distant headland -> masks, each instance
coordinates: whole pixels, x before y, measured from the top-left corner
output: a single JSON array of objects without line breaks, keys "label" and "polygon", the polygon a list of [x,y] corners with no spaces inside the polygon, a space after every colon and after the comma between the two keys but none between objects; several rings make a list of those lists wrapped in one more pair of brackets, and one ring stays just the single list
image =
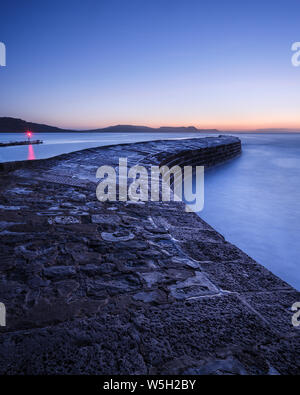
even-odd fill
[{"label": "distant headland", "polygon": [[30,122],[18,118],[8,117],[0,117],[0,133],[24,133],[29,130],[35,133],[154,133],[202,133],[226,134],[239,133],[247,133],[262,134],[266,133],[270,134],[281,133],[299,133],[300,129],[288,128],[266,128],[256,129],[232,130],[218,129],[214,128],[210,129],[204,128],[198,128],[194,126],[162,126],[157,128],[140,125],[115,125],[107,127],[94,129],[70,129]]},{"label": "distant headland", "polygon": [[127,133],[142,133],[146,132],[150,133],[163,132],[175,132],[184,133],[188,132],[211,133],[219,133],[219,130],[215,129],[199,129],[193,126],[185,127],[165,127],[153,128],[145,126],[127,125],[119,125],[96,129],[88,130],[77,130],[63,129],[58,127],[35,123],[25,121],[25,120],[9,117],[0,117],[0,133],[16,133],[25,132],[30,129],[32,132],[47,133],[77,133],[75,132],[82,133],[109,133],[107,132],[118,133],[124,132]]}]

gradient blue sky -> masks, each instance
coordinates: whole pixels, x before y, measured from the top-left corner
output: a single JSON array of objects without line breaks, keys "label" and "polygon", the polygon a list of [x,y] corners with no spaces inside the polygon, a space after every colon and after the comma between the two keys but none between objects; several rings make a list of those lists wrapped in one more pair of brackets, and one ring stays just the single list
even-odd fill
[{"label": "gradient blue sky", "polygon": [[93,128],[116,124],[143,124],[152,126],[169,125],[194,125],[200,127],[217,127],[223,129],[241,129],[287,127],[300,129],[300,69],[291,65],[291,44],[300,40],[300,2],[293,0],[228,1],[222,0],[131,0],[18,1],[1,1],[0,12],[0,40],[7,45],[7,68],[0,68],[0,116],[11,116],[71,128]]}]

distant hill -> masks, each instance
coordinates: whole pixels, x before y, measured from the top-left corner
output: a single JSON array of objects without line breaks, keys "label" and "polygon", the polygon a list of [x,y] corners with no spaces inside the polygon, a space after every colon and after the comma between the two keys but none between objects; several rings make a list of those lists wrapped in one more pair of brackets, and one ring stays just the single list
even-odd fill
[{"label": "distant hill", "polygon": [[218,133],[220,132],[216,129],[198,129],[192,126],[188,127],[165,127],[153,128],[144,126],[126,125],[115,125],[117,126],[112,126],[104,128],[91,130],[87,131],[89,132],[110,132],[119,133],[123,132],[128,133],[137,132],[135,133],[151,132],[155,133],[160,132],[178,132],[182,133],[191,132],[199,132]]},{"label": "distant hill", "polygon": [[30,130],[34,132],[62,132],[65,131],[57,127],[54,127],[46,125],[28,122],[21,119],[6,117],[0,117],[0,133],[10,133],[19,132],[17,133],[24,132]]},{"label": "distant hill", "polygon": [[148,132],[152,133],[163,132],[176,132],[183,133],[188,132],[211,133],[219,133],[218,129],[198,129],[192,126],[188,127],[167,127],[153,128],[144,126],[126,125],[119,125],[96,129],[88,130],[74,130],[64,129],[52,126],[24,121],[24,120],[15,118],[7,117],[0,117],[0,133],[21,133],[30,130],[37,133],[53,133],[58,132],[63,133],[72,132],[101,133],[109,133],[107,132],[116,133],[134,133],[132,132],[141,133]]}]

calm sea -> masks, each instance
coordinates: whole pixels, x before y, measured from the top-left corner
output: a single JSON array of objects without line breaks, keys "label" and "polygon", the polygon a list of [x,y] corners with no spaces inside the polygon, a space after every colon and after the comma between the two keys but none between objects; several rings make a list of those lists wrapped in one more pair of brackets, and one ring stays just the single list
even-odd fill
[{"label": "calm sea", "polygon": [[[243,145],[243,154],[230,162],[205,173],[205,206],[200,216],[233,243],[243,250],[274,273],[295,287],[300,290],[300,134],[240,134]],[[135,133],[127,134],[94,134],[88,135],[80,133],[72,134],[58,134],[39,134],[38,138],[43,140],[45,144],[38,146],[23,146],[0,148],[0,161],[6,161],[44,158],[73,151],[96,146],[168,138],[183,138],[182,134],[160,133],[156,135]],[[0,134],[0,141],[23,140],[24,136],[15,134]],[[184,134],[184,138],[193,137],[200,137],[195,134]]]}]

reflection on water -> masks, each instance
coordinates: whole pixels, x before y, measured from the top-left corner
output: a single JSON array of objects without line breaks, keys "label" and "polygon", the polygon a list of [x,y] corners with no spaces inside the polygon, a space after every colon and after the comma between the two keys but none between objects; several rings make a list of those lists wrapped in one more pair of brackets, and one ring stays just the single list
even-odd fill
[{"label": "reflection on water", "polygon": [[35,160],[36,158],[34,153],[34,149],[32,145],[30,145],[32,144],[28,145],[28,153],[27,160]]}]

